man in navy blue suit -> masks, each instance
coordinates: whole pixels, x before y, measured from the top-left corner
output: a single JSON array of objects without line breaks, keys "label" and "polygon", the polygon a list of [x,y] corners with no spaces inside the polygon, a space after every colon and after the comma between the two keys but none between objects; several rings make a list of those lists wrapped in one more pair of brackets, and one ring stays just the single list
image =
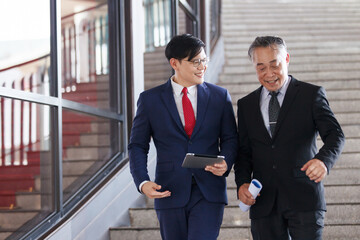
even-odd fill
[{"label": "man in navy blue suit", "polygon": [[[194,239],[215,240],[218,236],[223,217],[224,207],[227,203],[226,186],[226,177],[231,169],[236,156],[237,148],[237,132],[234,114],[230,96],[227,90],[215,85],[204,82],[204,77],[208,61],[204,49],[205,45],[201,40],[189,34],[183,34],[172,38],[166,47],[165,54],[175,73],[165,84],[143,92],[139,97],[137,112],[133,122],[129,147],[130,168],[135,183],[138,190],[150,198],[155,198],[155,208],[160,225],[162,239],[177,240]],[[204,169],[185,168],[181,166],[186,153],[190,153],[225,156],[225,160],[221,163],[209,166]],[[155,177],[155,181],[151,181],[147,172],[147,156],[151,137],[153,139],[157,152],[157,163]]]}]

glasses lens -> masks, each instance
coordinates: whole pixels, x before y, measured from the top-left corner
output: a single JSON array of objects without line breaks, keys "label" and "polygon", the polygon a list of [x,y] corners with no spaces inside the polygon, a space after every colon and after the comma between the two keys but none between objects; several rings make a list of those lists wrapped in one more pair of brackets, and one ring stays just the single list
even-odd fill
[{"label": "glasses lens", "polygon": [[199,60],[201,59],[195,59],[197,60],[193,60],[193,65],[194,67],[198,67],[199,66],[201,61]]},{"label": "glasses lens", "polygon": [[193,62],[193,66],[196,67],[200,66],[201,63],[204,63],[202,64],[207,65],[209,60],[208,58],[204,59],[195,59]]}]

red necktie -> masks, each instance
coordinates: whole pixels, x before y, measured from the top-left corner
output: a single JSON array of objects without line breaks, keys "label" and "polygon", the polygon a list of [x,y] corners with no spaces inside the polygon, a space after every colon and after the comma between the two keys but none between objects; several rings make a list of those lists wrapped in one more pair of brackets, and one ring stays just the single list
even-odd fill
[{"label": "red necktie", "polygon": [[195,124],[195,120],[194,111],[191,103],[187,95],[187,88],[183,88],[182,93],[183,93],[182,102],[183,110],[184,114],[185,126],[185,131],[189,137],[190,138],[192,134]]}]

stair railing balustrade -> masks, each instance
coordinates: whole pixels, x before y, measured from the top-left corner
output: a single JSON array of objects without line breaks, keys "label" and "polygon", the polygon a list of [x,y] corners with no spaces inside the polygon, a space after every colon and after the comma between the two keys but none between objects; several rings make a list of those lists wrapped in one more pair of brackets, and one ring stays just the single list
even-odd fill
[{"label": "stair railing balustrade", "polygon": [[[28,165],[27,154],[28,151],[36,150],[46,136],[40,136],[41,132],[37,124],[39,116],[35,104],[17,100],[0,97],[0,119],[1,123],[0,134],[1,146],[0,166]],[[45,55],[45,56],[10,67],[0,70],[0,73],[4,73],[8,71],[17,71],[22,73],[21,77],[11,81],[5,80],[1,86],[24,91],[37,93],[48,94],[45,86],[49,83],[48,74],[48,70],[50,62],[50,55]]]},{"label": "stair railing balustrade", "polygon": [[108,74],[109,70],[108,37],[108,17],[105,3],[67,16],[62,17],[62,68],[63,92],[76,91],[76,84],[84,82],[96,82],[97,76]]}]

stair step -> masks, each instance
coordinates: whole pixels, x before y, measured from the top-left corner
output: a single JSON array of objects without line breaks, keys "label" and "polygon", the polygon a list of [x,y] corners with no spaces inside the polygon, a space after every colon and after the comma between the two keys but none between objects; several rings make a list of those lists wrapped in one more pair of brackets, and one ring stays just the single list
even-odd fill
[{"label": "stair step", "polygon": [[110,138],[109,134],[101,134],[99,133],[95,134],[91,133],[93,134],[81,134],[80,137],[79,141],[80,145],[89,146],[109,146],[110,144]]},{"label": "stair step", "polygon": [[11,190],[3,190],[1,191],[0,192],[0,208],[9,208],[15,206],[16,202],[15,193],[15,191]]},{"label": "stair step", "polygon": [[22,174],[27,175],[36,174],[40,174],[40,164],[35,164],[31,165],[20,165],[4,166],[0,166],[0,176],[3,175],[11,175],[15,174],[22,175]]},{"label": "stair step", "polygon": [[[161,240],[160,229],[158,228],[152,228],[148,227],[146,228],[124,227],[117,228],[110,228],[110,239],[113,240],[119,239],[124,240],[150,240],[148,239],[155,240]],[[242,240],[249,239],[250,233],[250,228],[244,227],[221,227],[219,235],[218,240]]]},{"label": "stair step", "polygon": [[77,91],[71,92],[66,92],[62,94],[62,97],[65,99],[75,101],[97,100],[100,99],[105,100],[109,98],[109,94],[107,90],[100,90],[96,89],[96,90],[89,91],[91,90],[81,92]]},{"label": "stair step", "polygon": [[41,197],[42,197],[40,192],[17,192],[16,195],[16,207],[19,207],[20,209],[27,210],[41,210]]},{"label": "stair step", "polygon": [[342,153],[339,158],[334,167],[334,169],[343,168],[356,168],[360,169],[360,160],[359,162],[360,156],[360,152],[353,153],[347,152],[349,153]]},{"label": "stair step", "polygon": [[346,125],[357,125],[359,124],[360,114],[359,112],[351,112],[345,113],[341,112],[339,113],[335,113],[337,119],[341,125],[341,126]]},{"label": "stair step", "polygon": [[[99,82],[94,82],[82,83],[76,84],[76,90],[72,92],[81,92],[98,91],[108,91],[109,87],[109,81],[97,81]],[[66,94],[65,92],[64,94]]]},{"label": "stair step", "polygon": [[90,116],[82,114],[80,114],[70,111],[64,111],[62,117],[63,118],[63,122],[71,122],[86,123],[90,123],[94,118]]},{"label": "stair step", "polygon": [[34,187],[34,178],[32,175],[28,174],[18,175],[14,174],[12,175],[1,175],[0,178],[0,191],[5,191],[16,190],[14,191],[22,190],[26,190],[33,189]]},{"label": "stair step", "polygon": [[63,132],[64,134],[69,133],[109,133],[110,125],[108,121],[102,121],[98,119],[96,121],[92,121],[88,123],[87,123],[75,121],[68,120],[70,121],[63,122]]},{"label": "stair step", "polygon": [[91,147],[83,146],[79,146],[77,147],[68,147],[64,153],[63,156],[63,160],[69,160],[73,159],[82,160],[90,160],[96,158],[100,159],[104,159],[110,152],[111,151],[109,147],[110,146],[95,146]]},{"label": "stair step", "polygon": [[[345,203],[339,204],[327,204],[327,211],[325,220],[325,224],[356,224],[360,225],[360,220],[358,217],[360,213],[360,203],[353,204]],[[136,209],[130,209],[129,211],[131,222],[131,226],[140,228],[147,227],[159,227],[159,224],[157,220],[156,213],[154,209],[146,208],[138,208]],[[248,216],[248,212],[243,213],[237,205],[230,205],[225,207],[223,221],[222,225],[231,226],[241,226],[246,227],[250,226],[250,221]]]},{"label": "stair step", "polygon": [[[345,145],[343,151],[344,152],[355,152],[355,153],[359,152],[360,140],[360,138],[358,137],[356,137],[352,138],[348,137],[347,136]],[[356,130],[355,128],[354,131]]]},{"label": "stair step", "polygon": [[[160,232],[159,228],[145,228],[123,227],[117,228],[110,228],[110,239],[113,240],[121,239],[122,240],[150,240],[161,240]],[[360,235],[360,225],[344,225],[340,224],[338,225],[325,225],[323,235],[323,239],[340,240],[358,240]],[[244,227],[222,226],[219,235],[218,240],[248,240],[252,239],[251,234],[250,227]]]},{"label": "stair step", "polygon": [[[356,185],[360,184],[360,169],[358,168],[346,169],[348,168],[342,169],[338,168],[334,168],[330,170],[330,174],[324,179],[324,185],[330,185],[334,186],[339,185],[341,186],[349,184],[350,185]],[[230,174],[227,178],[227,184],[228,188],[235,188],[236,186],[234,178],[234,174]]]},{"label": "stair step", "polygon": [[[338,186],[329,185],[325,186],[325,197],[327,204],[336,204],[351,203],[355,203],[360,204],[360,191],[357,190],[360,188],[360,185],[348,185]],[[237,195],[236,188],[228,188],[227,191],[228,201],[229,205],[231,205],[235,206],[239,204],[239,200],[237,199]]]},{"label": "stair step", "polygon": [[6,228],[16,229],[23,225],[26,222],[36,216],[39,212],[40,211],[26,210],[1,210],[0,213],[0,223],[1,229],[8,229]]},{"label": "stair step", "polygon": [[94,163],[99,160],[64,160],[62,166],[64,175],[80,175],[83,173],[94,164]]},{"label": "stair step", "polygon": [[14,230],[15,232],[15,229],[11,229],[7,230],[9,229],[4,229],[0,228],[0,239],[7,239],[13,232]]}]

